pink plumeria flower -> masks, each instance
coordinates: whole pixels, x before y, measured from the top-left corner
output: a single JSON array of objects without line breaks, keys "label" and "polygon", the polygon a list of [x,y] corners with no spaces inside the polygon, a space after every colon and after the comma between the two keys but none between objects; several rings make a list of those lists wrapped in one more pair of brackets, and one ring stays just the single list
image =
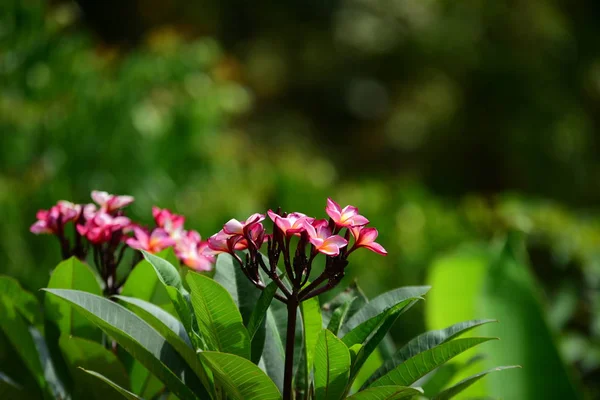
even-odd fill
[{"label": "pink plumeria flower", "polygon": [[57,206],[53,206],[50,210],[39,210],[36,215],[37,221],[30,227],[30,231],[35,234],[57,234],[59,229],[59,220],[61,217],[60,211]]},{"label": "pink plumeria flower", "polygon": [[379,244],[375,242],[375,241],[378,236],[378,232],[376,228],[365,227],[363,226],[361,227],[351,227],[350,229],[353,236],[355,240],[352,250],[363,247],[382,255],[387,255],[387,251]]},{"label": "pink plumeria flower", "polygon": [[82,206],[74,203],[63,200],[58,202],[57,206],[62,216],[63,223],[74,220],[78,218],[82,210]]},{"label": "pink plumeria flower", "polygon": [[245,235],[248,230],[253,226],[261,222],[266,218],[264,214],[255,213],[250,216],[244,221],[239,221],[235,219],[231,219],[224,225],[223,230],[226,233],[232,235],[237,234],[241,235]]},{"label": "pink plumeria flower", "polygon": [[297,212],[289,213],[285,218],[275,213],[271,210],[268,210],[268,214],[271,219],[282,232],[285,236],[289,236],[297,234],[305,229],[304,224],[306,222],[310,222],[314,221],[314,218],[308,217],[304,214]]},{"label": "pink plumeria flower", "polygon": [[222,230],[212,236],[208,240],[208,244],[210,248],[210,254],[216,255],[222,253],[228,253],[233,254],[235,250],[245,250],[247,247],[247,240],[241,235],[229,235]]},{"label": "pink plumeria flower", "polygon": [[359,214],[358,213],[358,208],[348,205],[342,209],[339,204],[334,201],[330,198],[328,198],[327,201],[326,211],[327,213],[335,223],[338,227],[348,227],[363,226],[369,223],[369,220],[365,217]]},{"label": "pink plumeria flower", "polygon": [[185,265],[194,270],[199,271],[208,271],[212,270],[212,267],[215,262],[215,255],[207,253],[208,247],[208,242],[197,242],[185,236],[178,244],[177,248],[178,250],[177,255]]},{"label": "pink plumeria flower", "polygon": [[163,228],[155,228],[150,234],[145,230],[138,226],[133,227],[134,237],[127,239],[126,244],[135,249],[147,251],[151,253],[156,253],[169,247],[173,246],[175,242]]},{"label": "pink plumeria flower", "polygon": [[37,221],[30,227],[30,231],[35,234],[58,234],[64,225],[68,222],[77,220],[81,211],[81,206],[67,201],[59,201],[58,204],[50,208],[50,210],[39,210],[36,215]]},{"label": "pink plumeria flower", "polygon": [[183,226],[186,218],[181,215],[176,214],[167,209],[161,209],[157,207],[153,207],[152,210],[153,216],[158,227],[162,228],[172,236],[172,237],[177,238],[181,236],[184,233]]},{"label": "pink plumeria flower", "polygon": [[91,196],[94,201],[101,207],[101,209],[109,213],[115,211],[124,207],[130,204],[134,201],[133,197],[128,195],[120,196],[110,194],[104,191],[92,191]]},{"label": "pink plumeria flower", "polygon": [[329,228],[326,220],[319,220],[312,223],[304,221],[304,226],[309,237],[310,244],[313,244],[316,250],[324,254],[331,256],[335,256],[339,255],[341,248],[342,248],[348,245],[347,240],[338,235],[333,235]]},{"label": "pink plumeria flower", "polygon": [[129,218],[122,216],[114,216],[102,211],[98,211],[91,219],[86,221],[85,225],[77,225],[77,229],[78,233],[84,236],[94,244],[98,244],[106,242],[110,240],[114,232],[121,230],[126,230],[132,224]]}]

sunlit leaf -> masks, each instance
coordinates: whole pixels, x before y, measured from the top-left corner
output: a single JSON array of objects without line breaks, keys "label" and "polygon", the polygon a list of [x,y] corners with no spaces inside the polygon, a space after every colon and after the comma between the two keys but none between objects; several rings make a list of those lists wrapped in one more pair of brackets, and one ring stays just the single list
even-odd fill
[{"label": "sunlit leaf", "polygon": [[276,400],[281,399],[281,394],[271,379],[258,367],[250,361],[244,358],[231,354],[215,352],[201,352],[200,357],[209,367],[212,371],[216,380],[224,389],[229,397],[235,400]]},{"label": "sunlit leaf", "polygon": [[452,341],[441,344],[433,348],[418,354],[410,358],[397,366],[392,370],[370,384],[370,387],[393,385],[407,386],[412,384],[433,370],[451,359],[457,355],[487,341],[494,340],[494,338],[488,338],[474,337],[472,338],[456,339]]},{"label": "sunlit leaf", "polygon": [[242,318],[231,296],[226,289],[213,280],[199,274],[191,272],[187,276],[187,281],[191,289],[191,299],[199,326],[210,349],[238,355],[250,360],[250,343],[248,332],[243,324]]},{"label": "sunlit leaf", "polygon": [[314,372],[315,396],[316,400],[336,400],[341,399],[345,391],[349,376],[350,368],[350,355],[348,349],[341,340],[336,337],[331,331],[324,329],[320,334],[315,349]]}]

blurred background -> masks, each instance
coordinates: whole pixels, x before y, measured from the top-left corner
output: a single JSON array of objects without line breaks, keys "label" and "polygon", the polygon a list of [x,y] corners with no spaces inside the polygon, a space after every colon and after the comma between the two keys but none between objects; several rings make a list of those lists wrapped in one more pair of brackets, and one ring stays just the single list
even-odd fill
[{"label": "blurred background", "polygon": [[[149,224],[152,205],[171,208],[187,217],[187,225],[207,237],[218,230],[225,221],[279,206],[323,217],[328,195],[342,204],[356,204],[380,231],[379,242],[389,250],[388,258],[364,251],[353,257],[350,273],[370,297],[400,285],[433,284],[430,300],[403,316],[393,335],[398,345],[426,329],[442,328],[460,320],[483,316],[500,319],[502,341],[489,346],[491,363],[500,360],[525,367],[474,389],[470,396],[503,396],[507,399],[600,398],[600,49],[598,45],[600,6],[598,2],[537,1],[361,0],[282,1],[86,0],[70,1],[2,0],[0,10],[0,273],[16,277],[33,292],[47,284],[50,269],[61,259],[58,245],[53,238],[34,236],[28,231],[38,209],[51,207],[59,198],[86,203],[93,188],[137,197],[128,214]],[[503,245],[504,238],[518,236],[518,245]]]}]

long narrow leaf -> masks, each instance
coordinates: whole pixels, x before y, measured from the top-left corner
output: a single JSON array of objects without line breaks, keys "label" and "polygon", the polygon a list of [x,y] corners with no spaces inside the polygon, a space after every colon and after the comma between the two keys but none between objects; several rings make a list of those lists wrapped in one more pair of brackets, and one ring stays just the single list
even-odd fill
[{"label": "long narrow leaf", "polygon": [[463,380],[451,387],[441,392],[434,396],[432,400],[447,400],[452,398],[466,389],[470,386],[490,373],[503,370],[516,368],[520,368],[520,366],[504,366],[500,367],[497,367],[480,373],[469,377]]},{"label": "long narrow leaf", "polygon": [[253,339],[265,318],[268,309],[270,305],[277,290],[277,286],[275,282],[271,282],[262,292],[251,315],[247,325],[247,328],[250,338]]},{"label": "long narrow leaf", "polygon": [[231,354],[215,352],[200,352],[200,357],[209,367],[212,371],[216,380],[225,390],[230,398],[237,400],[277,400],[281,399],[281,394],[275,385],[263,371],[247,359]]},{"label": "long narrow leaf", "polygon": [[352,305],[355,302],[356,298],[355,296],[335,309],[330,318],[327,327],[333,334],[337,335],[342,325],[345,321],[348,315],[348,313]]},{"label": "long narrow leaf", "polygon": [[380,314],[389,308],[394,306],[409,299],[413,299],[422,297],[429,291],[430,287],[428,286],[417,286],[415,287],[405,287],[396,289],[385,293],[379,296],[367,303],[349,318],[340,331],[340,336],[343,337],[349,332],[366,321]]},{"label": "long narrow leaf", "polygon": [[315,349],[314,373],[315,397],[318,400],[338,400],[342,398],[348,381],[350,369],[350,355],[348,349],[341,340],[336,337],[331,331],[324,329],[320,334]]},{"label": "long narrow leaf", "polygon": [[170,344],[152,327],[132,312],[110,300],[84,292],[74,290],[54,289],[44,289],[48,292],[69,302],[107,334],[112,337],[127,351],[147,368],[182,400],[193,399],[197,397],[182,380],[183,377],[194,377],[193,373]]},{"label": "long narrow leaf", "polygon": [[90,375],[93,376],[102,381],[106,384],[119,394],[120,394],[122,398],[129,400],[143,400],[142,398],[127,390],[106,377],[105,376],[94,371],[88,370],[81,368],[81,370]]},{"label": "long narrow leaf", "polygon": [[457,339],[437,346],[424,352],[418,354],[405,361],[389,372],[370,384],[370,387],[393,385],[407,386],[412,384],[425,375],[454,357],[473,347],[496,338],[475,337],[471,338]]},{"label": "long narrow leaf", "polygon": [[347,397],[347,400],[406,400],[411,399],[415,396],[421,395],[422,391],[416,388],[400,386],[381,386],[374,388],[370,388],[359,392],[351,396]]},{"label": "long narrow leaf", "polygon": [[373,382],[393,369],[398,365],[413,357],[438,345],[449,341],[479,326],[496,321],[487,319],[488,320],[473,320],[458,323],[444,329],[424,333],[411,340],[381,366],[367,381],[363,386],[363,389],[367,387]]}]

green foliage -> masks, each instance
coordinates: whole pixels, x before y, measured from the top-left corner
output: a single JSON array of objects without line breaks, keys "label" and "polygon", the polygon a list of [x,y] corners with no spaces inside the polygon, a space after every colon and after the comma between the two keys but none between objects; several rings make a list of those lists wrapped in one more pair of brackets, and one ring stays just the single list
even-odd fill
[{"label": "green foliage", "polygon": [[[107,334],[98,341],[76,336],[74,332],[64,331],[58,343],[66,369],[57,373],[62,361],[49,356],[43,336],[32,327],[32,322],[20,317],[16,303],[22,307],[30,297],[21,288],[8,281],[13,297],[0,296],[5,310],[14,310],[0,315],[12,324],[1,323],[11,339],[31,340],[32,346],[19,356],[32,366],[30,373],[36,376],[41,390],[56,399],[68,394],[75,399],[84,398],[92,391],[91,397],[102,398],[118,396],[127,399],[149,398],[160,392],[172,393],[181,399],[281,399],[280,382],[285,341],[278,326],[282,305],[274,299],[275,287],[268,284],[251,311],[248,305],[246,326],[237,306],[245,299],[239,295],[247,290],[225,255],[219,263],[224,268],[218,274],[231,273],[224,286],[214,279],[191,272],[186,275],[190,293],[185,289],[176,268],[163,258],[145,254],[151,268],[143,271],[153,274],[166,291],[180,294],[169,296],[175,309],[187,316],[181,320],[167,312],[161,306],[139,298],[116,296],[111,300],[81,290],[46,288],[46,296],[54,298],[71,316],[75,312]],[[403,313],[428,292],[429,287],[410,287],[393,290],[369,302],[355,286],[320,308],[317,297],[302,304],[300,338],[294,343],[298,350],[296,390],[301,398],[338,400],[347,397],[354,399],[415,399],[423,394],[422,389],[406,387],[427,380],[434,371],[456,356],[493,338],[457,338],[470,330],[487,324],[490,320],[461,322],[443,330],[425,333],[403,347],[378,369],[359,392],[353,394],[353,382],[371,354],[383,355],[378,349],[391,326]],[[447,382],[429,397],[451,398],[490,372],[486,370],[452,386]],[[21,393],[23,387],[10,376],[1,375],[0,389],[8,393]],[[50,282],[57,282],[79,265],[71,260],[56,270]],[[250,358],[250,337],[262,340],[260,355]],[[141,378],[133,375],[142,365],[149,374]],[[328,328],[333,319],[333,326],[341,326],[337,335]],[[64,376],[68,376],[69,386],[63,385]],[[30,304],[29,315],[37,315]],[[126,350],[128,355],[114,349]],[[140,386],[138,378],[145,382]]]}]

